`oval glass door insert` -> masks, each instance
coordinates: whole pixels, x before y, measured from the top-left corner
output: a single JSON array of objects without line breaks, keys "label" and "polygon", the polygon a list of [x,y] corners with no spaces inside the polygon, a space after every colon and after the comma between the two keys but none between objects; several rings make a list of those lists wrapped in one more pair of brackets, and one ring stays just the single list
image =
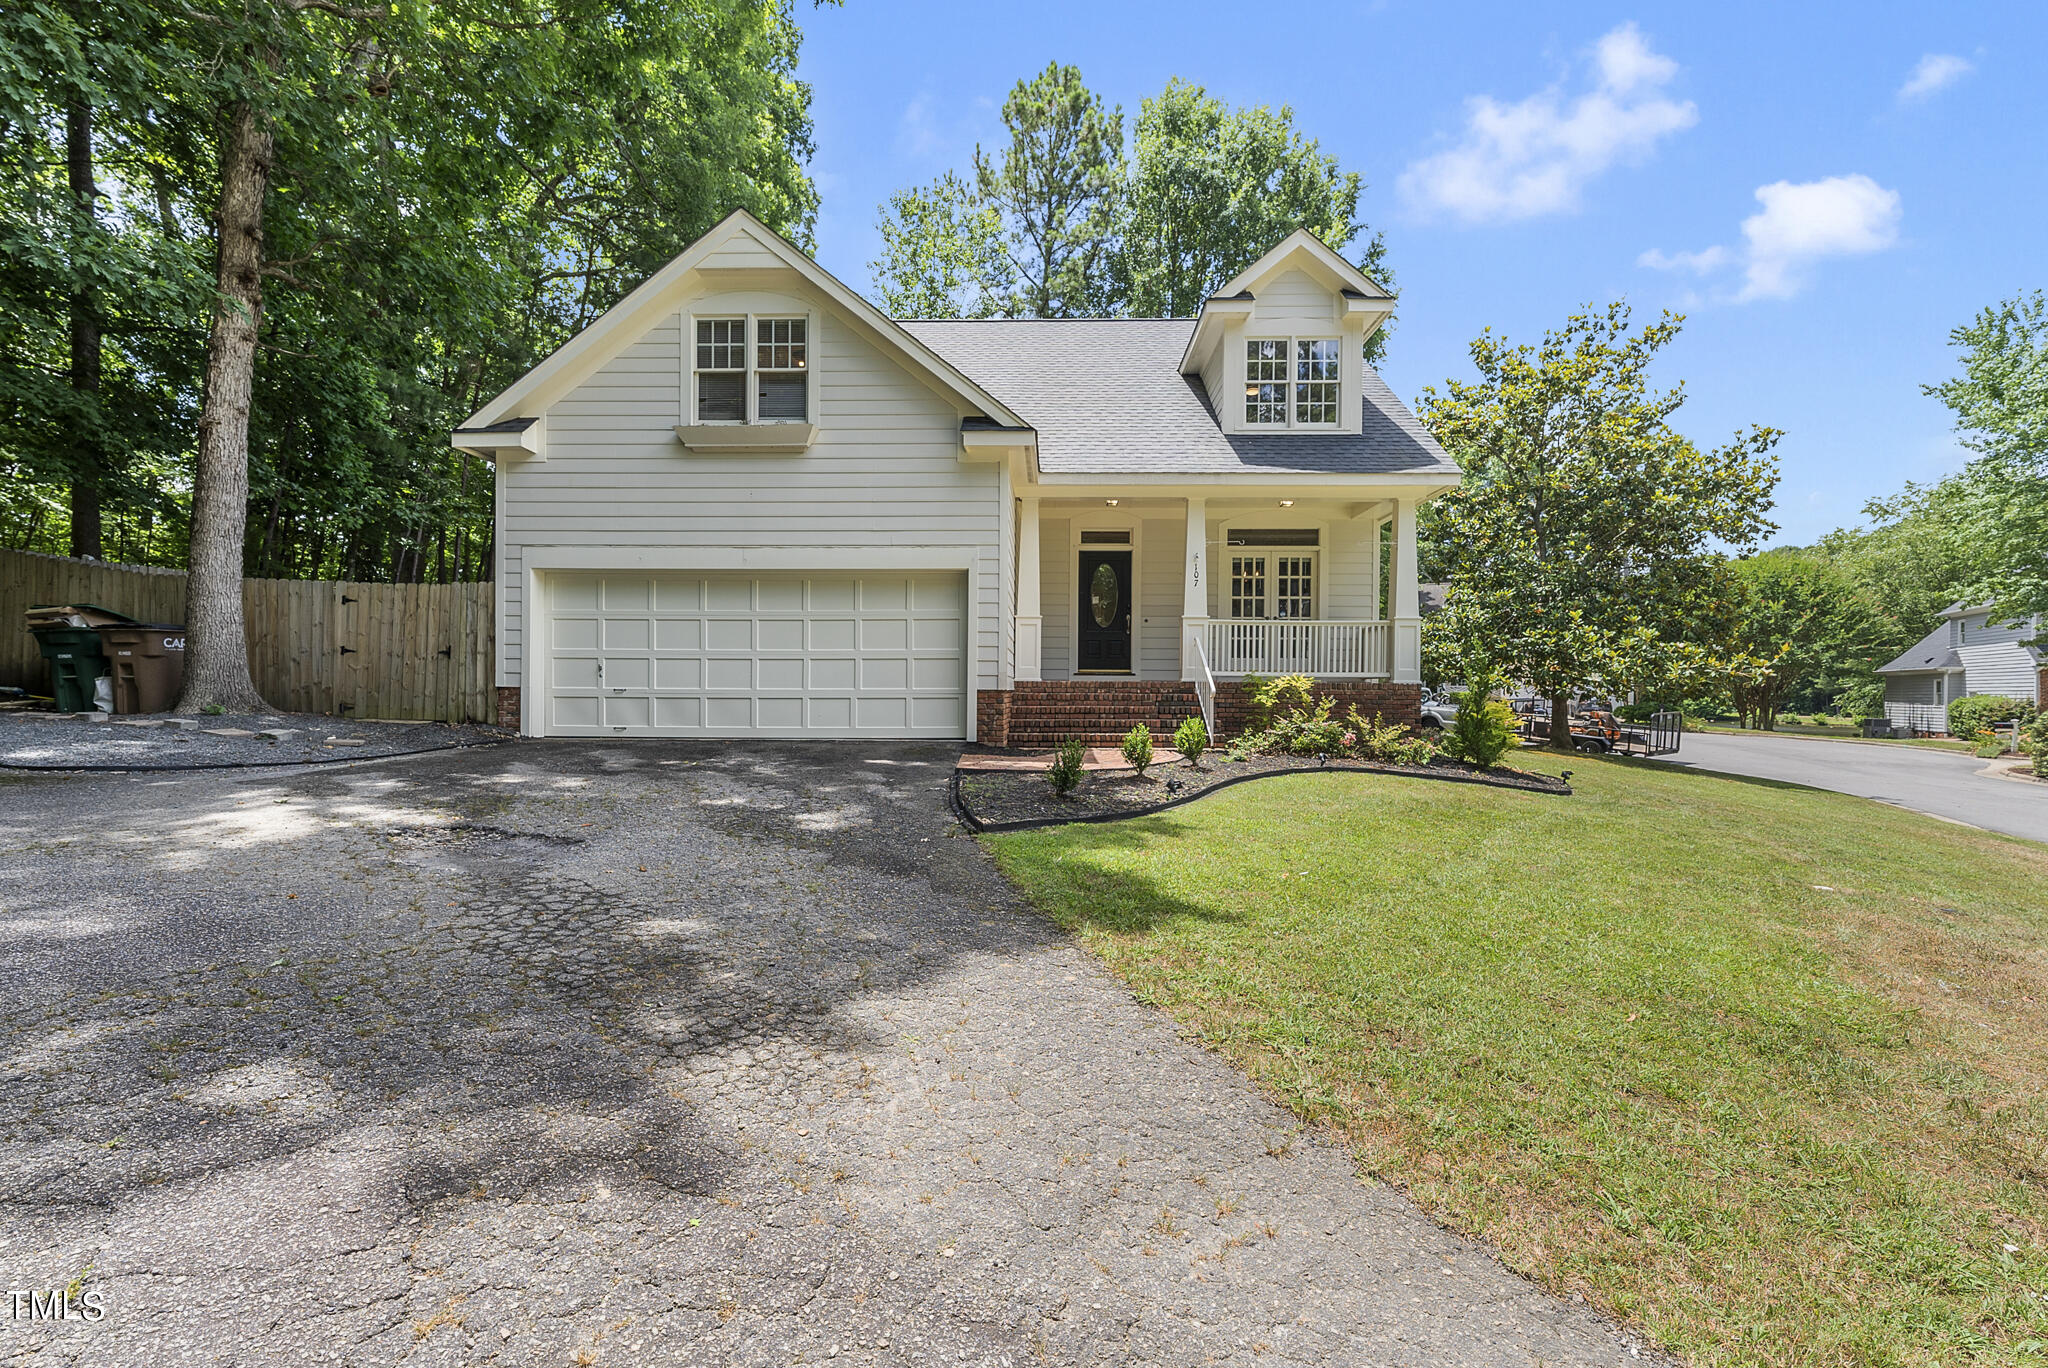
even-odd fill
[{"label": "oval glass door insert", "polygon": [[1118,575],[1107,561],[1098,564],[1091,578],[1091,608],[1093,619],[1098,628],[1109,629],[1115,622],[1120,604]]}]

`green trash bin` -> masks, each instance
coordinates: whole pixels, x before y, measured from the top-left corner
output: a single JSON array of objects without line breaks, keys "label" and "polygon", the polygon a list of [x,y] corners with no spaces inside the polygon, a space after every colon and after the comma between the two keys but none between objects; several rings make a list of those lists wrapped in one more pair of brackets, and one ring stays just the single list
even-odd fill
[{"label": "green trash bin", "polygon": [[59,711],[72,713],[94,711],[95,680],[109,673],[107,660],[102,651],[99,633],[95,628],[51,624],[31,628],[49,665],[52,693]]}]

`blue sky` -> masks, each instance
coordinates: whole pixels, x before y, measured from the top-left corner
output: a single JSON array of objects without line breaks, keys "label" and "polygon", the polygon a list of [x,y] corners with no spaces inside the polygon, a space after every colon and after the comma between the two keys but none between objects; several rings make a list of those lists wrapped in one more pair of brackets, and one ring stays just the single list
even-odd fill
[{"label": "blue sky", "polygon": [[892,190],[966,165],[975,144],[1000,140],[999,108],[1012,83],[1055,59],[1079,65],[1090,85],[1127,114],[1176,74],[1235,104],[1292,104],[1300,127],[1368,181],[1360,216],[1385,233],[1401,305],[1382,372],[1404,398],[1469,369],[1465,347],[1484,326],[1531,341],[1579,307],[1625,297],[1642,314],[1676,308],[1690,317],[1659,375],[1689,388],[1679,426],[1707,445],[1754,421],[1784,429],[1778,541],[1803,541],[1859,520],[1863,501],[1951,471],[1964,461],[1943,408],[1918,388],[1955,371],[1946,333],[1986,304],[2048,283],[2048,92],[2035,60],[2048,44],[2048,5],[1593,5],[1389,3],[1315,6],[891,3],[849,0],[845,7],[798,11],[807,32],[799,70],[815,89],[820,261],[851,284],[867,289],[877,207]]}]

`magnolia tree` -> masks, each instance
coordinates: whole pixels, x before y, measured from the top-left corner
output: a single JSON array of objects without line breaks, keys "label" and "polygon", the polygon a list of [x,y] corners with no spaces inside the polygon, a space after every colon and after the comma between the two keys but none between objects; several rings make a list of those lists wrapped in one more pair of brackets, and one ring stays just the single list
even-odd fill
[{"label": "magnolia tree", "polygon": [[1654,358],[1678,333],[1682,319],[1669,314],[1635,332],[1625,304],[1574,316],[1539,345],[1512,346],[1488,330],[1469,349],[1480,378],[1424,392],[1423,421],[1465,469],[1464,483],[1431,506],[1428,525],[1435,565],[1452,581],[1448,606],[1431,626],[1438,650],[1472,678],[1495,673],[1522,682],[1550,700],[1552,745],[1570,749],[1569,699],[1591,689],[1657,688],[1756,669],[1758,661],[1715,645],[1725,551],[1746,552],[1775,526],[1766,519],[1776,481],[1775,430],[1756,426],[1722,447],[1704,452],[1670,426],[1684,390],[1654,391],[1646,375]]}]

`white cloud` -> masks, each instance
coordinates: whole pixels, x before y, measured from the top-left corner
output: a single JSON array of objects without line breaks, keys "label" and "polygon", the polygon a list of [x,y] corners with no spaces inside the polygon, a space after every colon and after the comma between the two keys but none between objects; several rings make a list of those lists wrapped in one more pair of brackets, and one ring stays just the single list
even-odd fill
[{"label": "white cloud", "polygon": [[1790,297],[1805,287],[1813,264],[1828,257],[1863,255],[1887,249],[1896,243],[1901,215],[1900,195],[1860,173],[1801,183],[1781,181],[1757,188],[1754,196],[1763,208],[1742,222],[1743,245],[1736,252],[1718,244],[1694,252],[1668,252],[1653,247],[1637,257],[1638,266],[1661,270],[1681,270],[1703,276],[1739,264],[1743,273],[1742,283],[1729,297],[1736,302]]},{"label": "white cloud", "polygon": [[1679,70],[1674,60],[1653,51],[1635,25],[1629,22],[1604,35],[1593,48],[1591,89],[1569,99],[1556,87],[1509,105],[1481,95],[1467,101],[1467,124],[1456,146],[1409,164],[1399,182],[1408,205],[1424,214],[1445,213],[1469,223],[1509,221],[1574,210],[1585,185],[1618,163],[1642,161],[1665,138],[1698,122],[1695,105],[1670,99],[1663,91]]},{"label": "white cloud", "polygon": [[1950,54],[1929,53],[1923,56],[1897,93],[1900,100],[1909,101],[1927,98],[1955,83],[1975,70],[1973,63],[1962,57]]},{"label": "white cloud", "polygon": [[1717,245],[1694,252],[1667,253],[1654,248],[1645,251],[1637,258],[1637,264],[1647,268],[1662,270],[1681,270],[1702,275],[1715,271],[1728,262],[1729,254],[1727,248]]},{"label": "white cloud", "polygon": [[1789,297],[1803,287],[1806,266],[1828,256],[1869,254],[1895,244],[1901,215],[1900,196],[1860,173],[1798,184],[1782,181],[1758,188],[1755,194],[1763,209],[1742,222],[1746,259],[1745,283],[1738,299]]},{"label": "white cloud", "polygon": [[899,155],[919,158],[931,156],[943,150],[947,142],[936,115],[934,98],[928,91],[917,95],[906,105],[899,118],[895,149]]}]

